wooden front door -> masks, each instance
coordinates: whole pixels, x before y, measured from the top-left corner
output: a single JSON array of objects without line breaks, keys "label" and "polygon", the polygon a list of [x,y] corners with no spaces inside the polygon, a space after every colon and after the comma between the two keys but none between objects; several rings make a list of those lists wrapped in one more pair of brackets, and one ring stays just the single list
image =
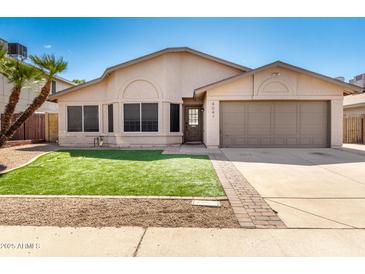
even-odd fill
[{"label": "wooden front door", "polygon": [[185,113],[184,117],[185,122],[184,141],[187,142],[202,142],[202,128],[203,130],[202,123],[203,119],[202,114],[203,116],[202,108],[200,107],[195,107],[191,106],[193,107],[185,107]]}]

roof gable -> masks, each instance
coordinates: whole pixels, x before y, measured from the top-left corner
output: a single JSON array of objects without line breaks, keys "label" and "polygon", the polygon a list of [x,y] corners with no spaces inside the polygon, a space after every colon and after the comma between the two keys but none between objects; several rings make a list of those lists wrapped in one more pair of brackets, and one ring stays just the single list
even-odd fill
[{"label": "roof gable", "polygon": [[311,76],[336,85],[343,86],[345,94],[351,94],[355,93],[362,92],[362,88],[327,76],[310,71],[296,66],[285,63],[281,61],[277,61],[272,63],[271,63],[255,69],[251,70],[229,78],[219,81],[210,84],[202,87],[197,88],[194,92],[194,96],[203,93],[208,90],[216,87],[224,85],[259,72],[273,67],[279,67]]},{"label": "roof gable", "polygon": [[219,58],[196,50],[186,47],[178,47],[174,48],[168,48],[149,54],[143,56],[120,64],[107,68],[104,72],[101,77],[95,79],[74,87],[69,88],[48,97],[49,101],[55,101],[59,97],[70,92],[73,92],[80,89],[97,83],[101,81],[109,75],[114,72],[120,69],[136,64],[161,56],[168,53],[188,53],[222,64],[231,67],[235,68],[244,72],[250,71],[251,69],[247,67]]}]

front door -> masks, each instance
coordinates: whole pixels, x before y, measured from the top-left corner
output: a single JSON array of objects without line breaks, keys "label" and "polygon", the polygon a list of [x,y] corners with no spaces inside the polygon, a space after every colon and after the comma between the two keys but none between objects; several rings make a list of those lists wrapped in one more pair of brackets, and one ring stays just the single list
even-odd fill
[{"label": "front door", "polygon": [[184,141],[187,142],[201,142],[202,140],[202,120],[203,122],[202,116],[203,112],[201,107],[185,107],[185,122]]}]

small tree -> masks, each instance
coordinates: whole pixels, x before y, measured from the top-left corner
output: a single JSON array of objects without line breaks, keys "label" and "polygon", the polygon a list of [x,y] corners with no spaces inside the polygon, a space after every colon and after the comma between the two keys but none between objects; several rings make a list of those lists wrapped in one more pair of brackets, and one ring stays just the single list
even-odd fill
[{"label": "small tree", "polygon": [[35,97],[33,101],[29,106],[17,119],[0,137],[0,148],[4,145],[7,139],[11,137],[20,126],[46,101],[51,89],[51,83],[57,73],[64,71],[67,67],[67,62],[64,61],[62,57],[57,60],[54,55],[44,55],[40,57],[38,56],[30,56],[30,58],[34,64],[38,67],[40,72],[41,70],[42,76],[45,80],[45,83],[40,92],[38,96]]},{"label": "small tree", "polygon": [[79,85],[85,83],[86,81],[82,79],[75,79],[73,80],[72,81],[72,82]]}]

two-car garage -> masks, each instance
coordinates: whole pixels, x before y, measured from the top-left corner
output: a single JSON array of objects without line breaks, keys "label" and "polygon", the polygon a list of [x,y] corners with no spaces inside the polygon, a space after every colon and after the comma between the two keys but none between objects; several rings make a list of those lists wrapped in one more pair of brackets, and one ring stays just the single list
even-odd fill
[{"label": "two-car garage", "polygon": [[222,147],[322,147],[329,147],[330,128],[329,124],[330,118],[330,107],[329,101],[281,101],[220,101],[220,142]]}]

